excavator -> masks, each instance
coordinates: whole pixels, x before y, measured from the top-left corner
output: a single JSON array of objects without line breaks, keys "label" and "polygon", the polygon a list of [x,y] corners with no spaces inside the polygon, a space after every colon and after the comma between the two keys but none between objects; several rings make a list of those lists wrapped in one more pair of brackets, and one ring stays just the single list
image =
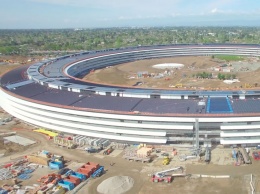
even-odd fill
[{"label": "excavator", "polygon": [[252,85],[248,83],[245,83],[244,86],[244,88],[252,88]]},{"label": "excavator", "polygon": [[[170,183],[172,181],[172,177],[175,176],[183,176],[186,174],[183,174],[183,167],[178,167],[174,168],[158,172],[157,172],[151,176],[153,177],[151,178],[152,182],[163,182]],[[181,169],[181,174],[167,174],[174,171],[180,171]]]},{"label": "excavator", "polygon": [[178,84],[172,85],[170,83],[169,87],[174,88],[182,88],[183,87],[182,83],[176,83]]}]

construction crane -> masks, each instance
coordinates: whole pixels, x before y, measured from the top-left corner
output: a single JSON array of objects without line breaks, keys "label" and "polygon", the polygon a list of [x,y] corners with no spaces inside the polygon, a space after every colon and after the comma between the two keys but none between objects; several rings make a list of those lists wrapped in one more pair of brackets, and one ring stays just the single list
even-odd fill
[{"label": "construction crane", "polygon": [[165,182],[170,183],[172,180],[172,176],[177,176],[173,174],[171,175],[166,174],[169,173],[173,171],[177,171],[181,170],[182,172],[181,174],[178,174],[178,176],[182,176],[184,175],[183,173],[183,167],[178,167],[174,168],[158,172],[157,172],[151,176],[153,177],[151,178],[152,182]]}]

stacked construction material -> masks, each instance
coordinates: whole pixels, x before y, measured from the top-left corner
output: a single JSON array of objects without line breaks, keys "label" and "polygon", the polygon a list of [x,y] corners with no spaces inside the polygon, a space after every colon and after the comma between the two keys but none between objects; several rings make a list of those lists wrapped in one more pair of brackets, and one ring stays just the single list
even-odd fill
[{"label": "stacked construction material", "polygon": [[41,155],[31,154],[33,155],[28,155],[27,158],[29,162],[38,164],[46,166],[48,166],[50,161],[50,158],[39,156]]},{"label": "stacked construction material", "polygon": [[94,178],[96,177],[99,177],[104,171],[104,167],[99,165],[99,164],[91,162],[87,162],[87,163],[81,166],[77,171],[78,172],[85,175],[88,179],[90,176]]},{"label": "stacked construction material", "polygon": [[29,174],[21,174],[18,176],[18,180],[19,179],[25,180],[30,178],[32,176]]},{"label": "stacked construction material", "polygon": [[139,149],[133,148],[135,149],[129,149],[125,150],[123,157],[124,159],[136,161],[140,161],[144,163],[145,162],[150,162],[151,158],[150,159],[150,154],[152,150],[151,148],[142,148],[138,150]]},{"label": "stacked construction material", "polygon": [[66,147],[70,149],[75,147],[75,145],[72,139],[70,138],[65,138],[60,136],[56,136],[52,139],[54,139],[54,143],[61,146]]},{"label": "stacked construction material", "polygon": [[13,178],[13,174],[12,173],[9,169],[5,168],[1,168],[3,169],[0,169],[0,180],[5,180],[12,179]]},{"label": "stacked construction material", "polygon": [[138,155],[136,156],[141,158],[142,156],[144,158],[150,156],[151,152],[152,152],[152,148],[142,147],[141,148],[137,150],[136,154]]},{"label": "stacked construction material", "polygon": [[51,183],[41,186],[37,192],[37,194],[44,194],[48,191],[54,187],[54,184]]},{"label": "stacked construction material", "polygon": [[163,151],[166,152],[173,152],[174,151],[174,147],[170,145],[146,145],[146,147],[148,147],[152,148],[156,150],[159,150],[163,152]]},{"label": "stacked construction material", "polygon": [[60,169],[64,167],[63,163],[60,161],[50,161],[49,163],[49,167],[52,169]]},{"label": "stacked construction material", "polygon": [[116,149],[121,149],[122,150],[126,148],[128,146],[130,146],[128,144],[118,143],[113,142],[111,145]]},{"label": "stacked construction material", "polygon": [[8,191],[1,188],[0,189],[0,194],[8,194]]},{"label": "stacked construction material", "polygon": [[239,165],[240,164],[245,164],[244,158],[240,150],[238,150],[237,155]]},{"label": "stacked construction material", "polygon": [[81,183],[81,179],[74,176],[70,176],[72,175],[68,176],[65,178],[63,180],[73,183],[75,187]]},{"label": "stacked construction material", "polygon": [[84,136],[79,135],[74,137],[73,136],[73,140],[74,144],[76,144],[80,146],[87,145],[89,145],[97,147],[106,147],[110,145],[110,141],[106,139],[95,139]]},{"label": "stacked construction material", "polygon": [[27,179],[31,177],[31,175],[30,175],[38,166],[39,165],[34,165],[23,163],[26,160],[20,160],[13,163],[9,163],[8,165],[5,165],[5,168],[0,169],[0,180],[6,180],[11,179],[17,177],[20,179]]},{"label": "stacked construction material", "polygon": [[37,180],[37,181],[41,183],[41,185],[54,184],[54,185],[61,180],[61,175],[53,173],[54,174],[49,174],[42,177]]},{"label": "stacked construction material", "polygon": [[90,177],[92,172],[91,171],[90,169],[84,168],[80,168],[76,171],[79,173],[84,174],[88,179]]},{"label": "stacked construction material", "polygon": [[59,185],[64,188],[70,191],[70,190],[74,189],[75,185],[71,182],[65,180],[61,180],[58,182],[58,186]]},{"label": "stacked construction material", "polygon": [[46,194],[65,194],[67,190],[64,188],[60,186],[56,186],[52,188],[52,190],[47,191]]},{"label": "stacked construction material", "polygon": [[80,179],[82,181],[86,180],[87,179],[86,175],[82,174],[78,172],[75,172],[71,170],[69,171],[64,175],[67,176],[73,176]]},{"label": "stacked construction material", "polygon": [[94,178],[98,177],[102,175],[104,171],[104,167],[103,166],[99,166],[101,167],[97,168],[97,171],[96,169],[92,175],[91,174],[92,178]]},{"label": "stacked construction material", "polygon": [[244,158],[244,162],[247,164],[251,164],[252,163],[250,158],[249,157],[249,156],[245,148],[242,148],[240,149],[243,157]]},{"label": "stacked construction material", "polygon": [[59,155],[53,154],[48,151],[44,150],[41,151],[27,156],[27,158],[29,162],[38,164],[46,166],[50,166],[51,169],[60,169],[64,167],[64,157]]}]

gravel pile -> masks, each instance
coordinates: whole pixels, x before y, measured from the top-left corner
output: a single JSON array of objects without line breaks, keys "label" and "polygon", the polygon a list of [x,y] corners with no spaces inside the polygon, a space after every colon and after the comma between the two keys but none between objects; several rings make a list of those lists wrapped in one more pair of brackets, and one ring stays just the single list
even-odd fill
[{"label": "gravel pile", "polygon": [[98,185],[97,190],[99,193],[106,194],[122,194],[126,192],[132,188],[134,184],[134,180],[130,177],[126,176],[113,176],[115,177],[111,177],[105,180],[101,183]]}]

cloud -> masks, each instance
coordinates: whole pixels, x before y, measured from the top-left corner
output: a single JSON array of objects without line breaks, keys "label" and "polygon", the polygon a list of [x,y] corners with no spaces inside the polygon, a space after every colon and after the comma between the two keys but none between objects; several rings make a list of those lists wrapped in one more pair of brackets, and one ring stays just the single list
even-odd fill
[{"label": "cloud", "polygon": [[216,13],[217,12],[217,8],[215,8],[210,11],[212,13]]},{"label": "cloud", "polygon": [[[125,23],[130,22],[135,23],[149,21],[162,21],[166,20],[174,22],[178,20],[188,20],[193,19],[197,21],[202,20],[208,20],[213,18],[217,19],[220,18],[229,19],[229,17],[235,17],[240,18],[245,16],[257,18],[260,14],[260,11],[255,8],[260,7],[249,3],[247,4],[241,0],[153,0],[155,1],[147,0],[129,0],[125,1],[121,0],[48,0],[22,0],[29,2],[42,5],[42,4],[49,5],[55,10],[59,10],[60,15],[58,19],[65,23],[70,23],[70,21],[62,19],[67,17],[69,17],[63,13],[65,8],[75,14],[70,14],[71,19],[78,20],[85,24],[86,20],[81,18],[91,18],[92,22],[98,21],[105,23],[106,21],[113,23],[113,21]],[[244,9],[246,5],[250,6],[250,8]],[[252,2],[254,0],[247,0]],[[65,15],[65,17],[61,16]]]}]

